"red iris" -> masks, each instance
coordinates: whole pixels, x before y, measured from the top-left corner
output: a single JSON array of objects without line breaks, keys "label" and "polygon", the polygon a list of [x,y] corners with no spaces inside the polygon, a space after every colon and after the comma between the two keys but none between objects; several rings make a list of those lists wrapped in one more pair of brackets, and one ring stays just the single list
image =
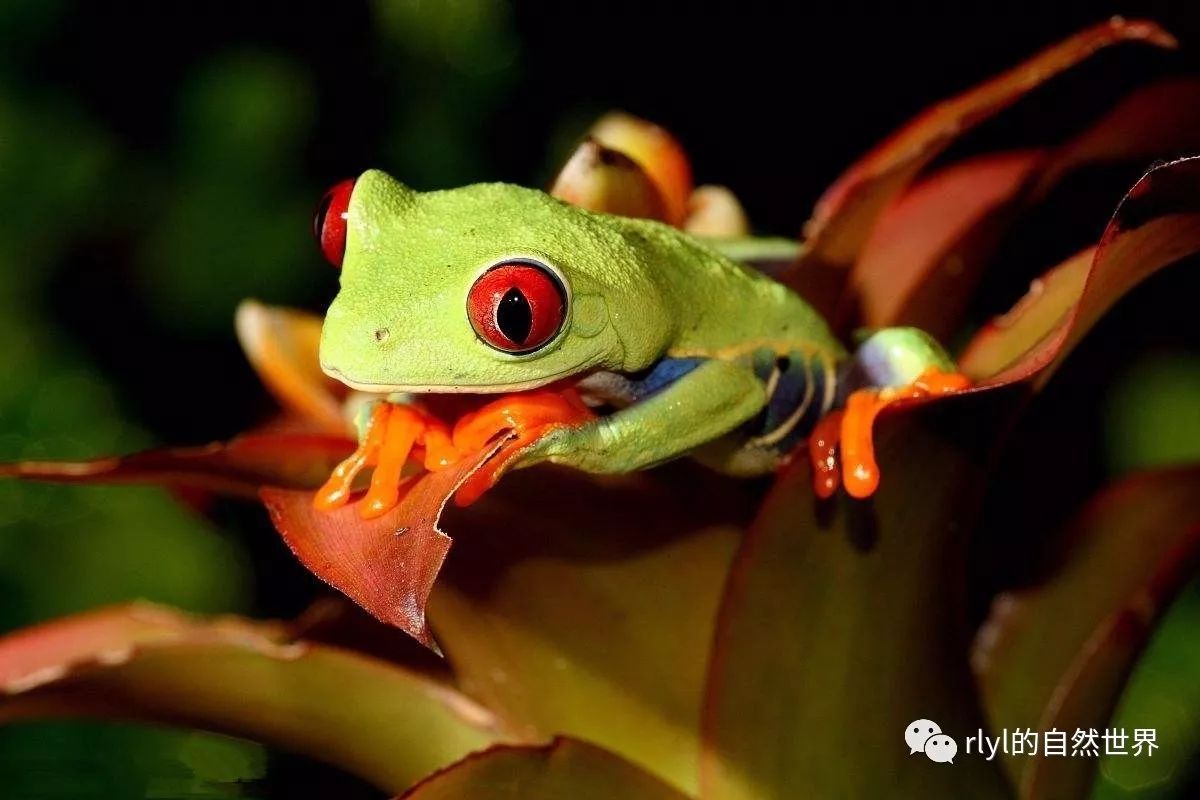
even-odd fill
[{"label": "red iris", "polygon": [[313,234],[326,259],[335,267],[341,267],[345,252],[347,232],[347,212],[355,180],[347,179],[338,183],[325,193],[315,213],[313,225]]},{"label": "red iris", "polygon": [[561,328],[566,312],[565,292],[559,279],[547,267],[531,262],[508,262],[494,267],[482,275],[471,288],[467,300],[468,316],[477,335],[492,347],[510,353],[523,353],[535,350],[550,341]]}]

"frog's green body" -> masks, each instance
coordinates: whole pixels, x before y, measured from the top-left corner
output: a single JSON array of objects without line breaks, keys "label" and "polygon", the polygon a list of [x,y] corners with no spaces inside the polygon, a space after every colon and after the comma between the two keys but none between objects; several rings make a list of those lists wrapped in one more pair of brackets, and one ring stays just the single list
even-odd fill
[{"label": "frog's green body", "polygon": [[[563,429],[543,439],[521,457],[524,465],[548,459],[598,473],[639,469],[698,449],[733,472],[754,472],[771,468],[781,457],[781,442],[794,443],[800,417],[816,418],[835,402],[838,370],[850,360],[821,317],[785,286],[722,255],[714,246],[662,223],[588,212],[535,190],[504,184],[488,184],[417,194],[380,171],[369,171],[358,179],[346,213],[347,233],[340,292],[327,313],[320,348],[324,371],[354,388],[383,394],[433,392],[493,393],[525,390],[568,379],[619,410],[581,428]],[[468,291],[488,268],[515,261],[538,263],[554,273],[565,289],[565,317],[555,336],[533,352],[510,354],[485,343],[466,317]],[[918,330],[894,329],[887,340],[888,365],[906,364],[894,382],[911,380],[922,365],[947,365],[944,353]],[[754,422],[767,417],[791,423],[785,437]],[[771,401],[786,386],[794,408],[771,408]]]}]

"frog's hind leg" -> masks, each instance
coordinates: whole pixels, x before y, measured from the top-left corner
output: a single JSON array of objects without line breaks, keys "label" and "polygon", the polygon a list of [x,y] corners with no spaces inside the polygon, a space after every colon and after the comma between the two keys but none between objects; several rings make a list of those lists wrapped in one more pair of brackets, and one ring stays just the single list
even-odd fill
[{"label": "frog's hind leg", "polygon": [[920,329],[911,327],[894,327],[882,329],[874,333],[860,345],[847,365],[839,382],[839,405],[843,405],[853,391],[868,388],[904,387],[913,384],[922,374],[932,371],[951,373],[957,371],[954,361],[934,338]]},{"label": "frog's hind leg", "polygon": [[879,470],[875,460],[872,430],[874,421],[879,412],[893,404],[961,391],[970,387],[970,381],[959,373],[953,360],[931,336],[917,328],[897,327],[880,330],[864,341],[845,368],[839,383],[839,411],[834,412],[821,421],[809,439],[809,452],[814,471],[814,486],[818,495],[828,498],[841,482],[852,497],[865,498],[874,493],[880,481]]}]

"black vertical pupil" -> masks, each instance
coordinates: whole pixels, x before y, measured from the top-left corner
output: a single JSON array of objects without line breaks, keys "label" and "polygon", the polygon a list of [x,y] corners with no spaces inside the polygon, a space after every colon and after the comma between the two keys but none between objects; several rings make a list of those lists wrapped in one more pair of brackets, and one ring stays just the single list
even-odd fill
[{"label": "black vertical pupil", "polygon": [[533,320],[532,310],[524,294],[518,288],[512,287],[501,298],[496,311],[496,324],[500,331],[511,341],[519,345],[524,344],[528,337],[532,328]]}]

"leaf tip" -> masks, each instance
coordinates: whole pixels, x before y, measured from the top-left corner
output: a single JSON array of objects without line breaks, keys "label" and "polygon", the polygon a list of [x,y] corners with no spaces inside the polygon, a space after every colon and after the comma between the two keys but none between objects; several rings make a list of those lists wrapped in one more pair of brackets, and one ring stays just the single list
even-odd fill
[{"label": "leaf tip", "polygon": [[1127,19],[1120,15],[1115,15],[1108,20],[1109,29],[1120,38],[1145,42],[1166,49],[1176,49],[1180,46],[1178,39],[1158,23],[1148,19]]}]

